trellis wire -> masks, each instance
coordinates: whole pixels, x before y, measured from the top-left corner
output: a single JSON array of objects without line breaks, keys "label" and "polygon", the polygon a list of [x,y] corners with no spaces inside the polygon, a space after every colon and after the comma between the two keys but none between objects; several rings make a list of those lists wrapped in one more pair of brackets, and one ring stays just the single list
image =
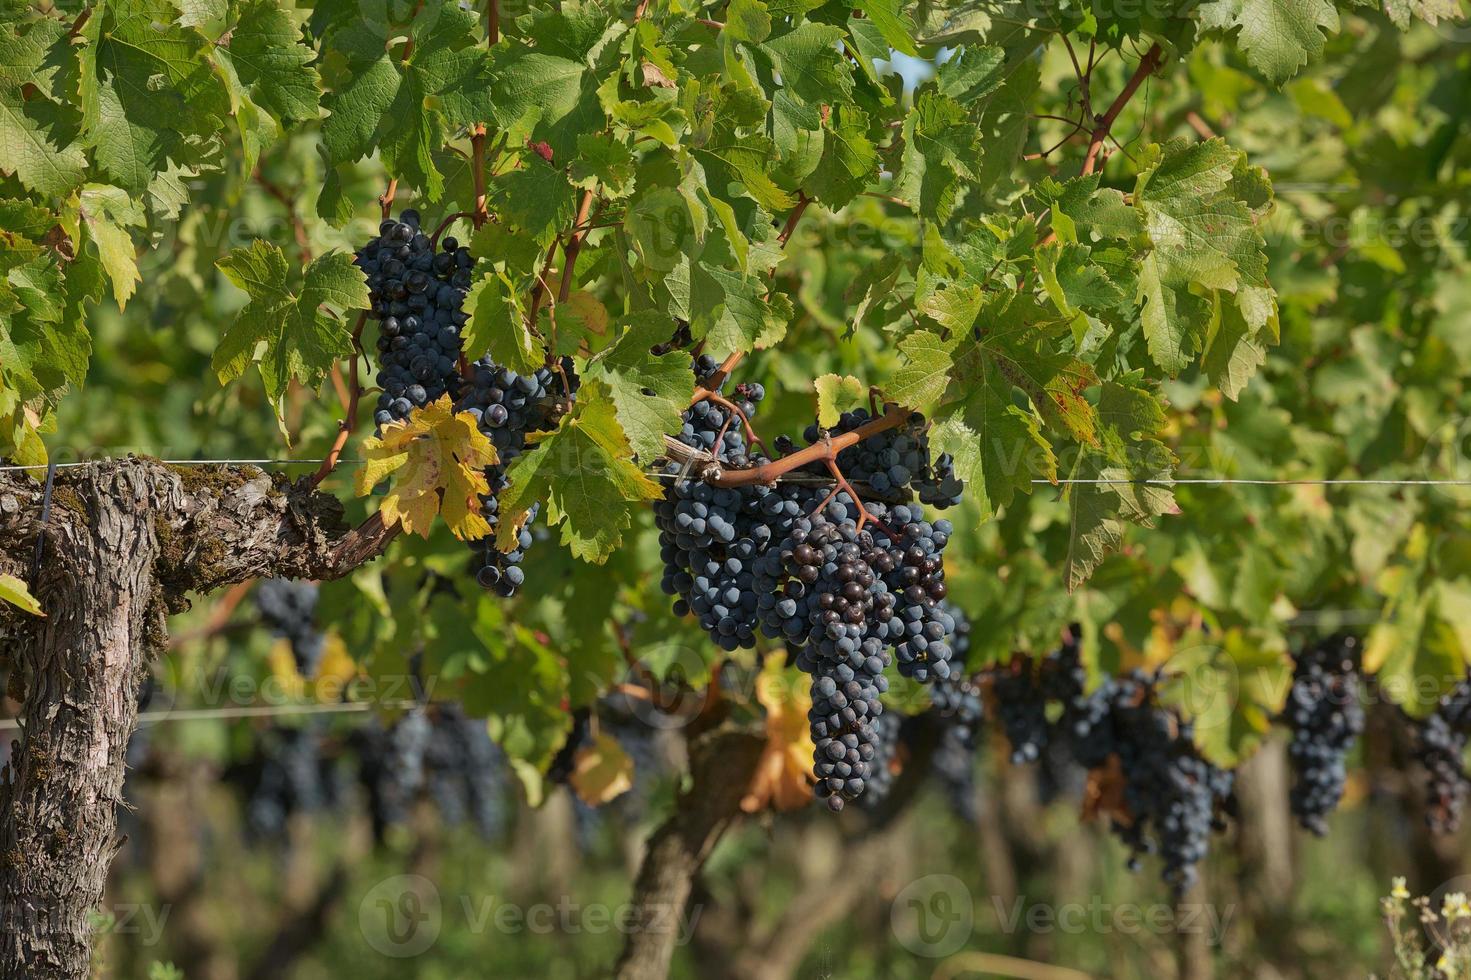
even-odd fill
[{"label": "trellis wire", "polygon": [[[178,721],[265,718],[299,715],[359,714],[381,709],[397,710],[426,705],[422,702],[406,699],[386,702],[351,702],[319,704],[238,706],[226,708],[164,709],[140,712],[137,719],[138,726]],[[21,718],[0,719],[0,732],[18,731],[23,727]]]},{"label": "trellis wire", "polygon": [[[1471,479],[1279,478],[1243,478],[1211,477],[1207,478],[1148,478],[1128,479],[1106,478],[1087,479],[1065,478],[1054,481],[1040,478],[1029,480],[1032,485],[1042,486],[1086,485],[1209,486],[1471,486]],[[320,465],[325,459],[261,459],[167,459],[158,461],[167,465],[249,465],[278,467]],[[826,485],[832,482],[831,476],[815,474],[787,473],[778,478],[779,482],[808,483]],[[675,481],[687,478],[690,467],[686,466],[680,473],[667,473],[662,470],[645,470],[645,474],[656,479]],[[56,469],[69,469],[102,464],[111,460],[92,460],[51,464]],[[48,464],[0,466],[0,472],[47,470]],[[337,463],[360,465],[363,460],[338,458]],[[693,457],[685,462],[694,462],[698,457]]]}]

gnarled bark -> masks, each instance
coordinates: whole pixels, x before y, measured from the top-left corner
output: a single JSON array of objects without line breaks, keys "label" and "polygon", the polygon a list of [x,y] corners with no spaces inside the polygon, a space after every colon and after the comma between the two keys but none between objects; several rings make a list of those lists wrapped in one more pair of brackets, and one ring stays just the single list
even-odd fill
[{"label": "gnarled bark", "polygon": [[[24,728],[18,751],[0,782],[0,980],[86,978],[90,969],[90,917],[99,902],[116,845],[115,807],[121,797],[126,746],[136,725],[137,694],[151,658],[166,642],[166,614],[187,608],[187,591],[207,592],[246,579],[269,576],[337,578],[378,554],[394,535],[374,519],[354,531],[344,523],[341,503],[306,484],[282,484],[255,467],[173,467],[150,459],[126,459],[68,470],[57,476],[49,518],[42,526],[42,488],[27,476],[0,473],[0,570],[27,578],[47,617],[38,620],[9,609],[0,613],[5,656],[25,693]],[[43,560],[36,575],[29,566],[38,536],[44,536]]]},{"label": "gnarled bark", "polygon": [[642,913],[640,927],[631,931],[614,975],[621,980],[659,980],[667,976],[679,933],[679,926],[694,886],[694,879],[722,835],[740,815],[739,806],[762,753],[764,739],[755,733],[737,729],[717,729],[699,737],[691,747],[691,786],[677,801],[676,812],[654,832],[634,887],[633,905]]}]

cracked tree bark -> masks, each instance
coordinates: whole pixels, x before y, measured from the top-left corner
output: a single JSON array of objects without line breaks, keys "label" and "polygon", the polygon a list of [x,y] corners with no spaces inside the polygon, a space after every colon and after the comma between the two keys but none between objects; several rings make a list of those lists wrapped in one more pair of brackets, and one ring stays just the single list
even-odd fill
[{"label": "cracked tree bark", "polygon": [[634,886],[633,906],[650,918],[644,920],[650,927],[631,931],[613,974],[620,980],[661,980],[667,976],[679,936],[679,927],[694,886],[694,879],[723,834],[741,816],[740,803],[761,756],[764,740],[761,735],[738,729],[716,730],[698,738],[691,748],[691,785],[679,798],[675,812],[654,833]]},{"label": "cracked tree bark", "polygon": [[[136,725],[137,693],[152,658],[166,643],[166,616],[187,607],[189,591],[204,592],[256,577],[338,578],[379,554],[395,534],[373,518],[355,530],[345,524],[340,502],[303,484],[281,483],[254,467],[175,468],[150,459],[126,459],[70,470],[56,479],[50,518],[41,526],[42,488],[27,476],[0,473],[0,570],[28,580],[47,617],[31,618],[7,606],[0,610],[0,652],[25,689],[24,727],[18,750],[0,780],[0,980],[83,980],[91,971],[91,917],[98,906],[117,847],[115,813],[121,794],[126,746]],[[44,536],[43,561],[34,578],[29,567],[38,536]]]}]

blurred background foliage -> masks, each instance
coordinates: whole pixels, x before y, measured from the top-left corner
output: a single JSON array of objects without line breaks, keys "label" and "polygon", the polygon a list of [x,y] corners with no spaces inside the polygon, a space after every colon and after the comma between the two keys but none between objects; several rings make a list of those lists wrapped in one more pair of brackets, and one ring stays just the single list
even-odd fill
[{"label": "blurred background foliage", "polygon": [[[121,976],[143,976],[154,961],[173,961],[191,977],[601,977],[622,944],[617,933],[476,929],[461,903],[625,903],[644,836],[667,809],[679,768],[679,744],[634,813],[591,811],[541,774],[567,736],[569,711],[590,705],[636,661],[701,688],[719,670],[719,652],[659,594],[656,536],[648,513],[605,567],[584,566],[547,541],[527,565],[527,588],[511,603],[484,594],[465,573],[463,548],[444,534],[400,545],[347,581],[324,586],[318,619],[332,630],[361,684],[395,684],[418,668],[489,723],[512,757],[502,799],[506,823],[487,840],[425,803],[377,842],[360,788],[260,839],[248,830],[248,780],[235,777],[276,729],[310,726],[346,768],[367,714],[321,720],[168,721],[150,727],[129,782],[128,840],[115,867],[108,905],[168,911],[157,944],[141,942],[145,922],[118,922],[99,954]],[[1199,936],[1087,929],[1076,934],[1005,925],[1015,904],[1172,907],[1154,874],[1127,875],[1121,847],[1078,815],[1088,804],[1066,774],[1011,767],[994,737],[978,752],[973,820],[927,783],[888,827],[807,812],[750,820],[722,843],[700,880],[697,928],[674,962],[682,977],[879,976],[901,978],[1007,975],[983,953],[1031,960],[1039,978],[1051,962],[1098,976],[1344,977],[1387,968],[1377,900],[1394,873],[1428,893],[1465,872],[1466,837],[1429,839],[1390,705],[1378,704],[1331,836],[1312,840],[1290,826],[1280,734],[1243,764],[1240,819],[1216,847],[1194,899],[1228,919],[1219,946]],[[1148,87],[1118,122],[1119,162],[1147,142],[1223,134],[1271,173],[1278,200],[1265,233],[1281,310],[1281,342],[1234,402],[1189,372],[1167,386],[1170,442],[1183,480],[1471,479],[1471,273],[1467,252],[1471,199],[1471,53],[1462,27],[1396,26],[1369,10],[1347,16],[1325,53],[1279,92],[1264,85],[1232,46],[1206,41]],[[975,622],[971,667],[1053,647],[1063,624],[1081,622],[1098,668],[1165,663],[1209,634],[1216,644],[1278,656],[1340,626],[1362,633],[1382,680],[1436,678],[1430,687],[1381,685],[1412,714],[1428,709],[1471,660],[1471,559],[1466,488],[1440,486],[1184,485],[1175,488],[1182,513],[1130,533],[1082,590],[1068,594],[1056,573],[1067,545],[1066,505],[1044,487],[985,521],[966,504],[950,551],[951,596]],[[143,286],[124,313],[104,304],[89,316],[96,350],[84,390],[62,403],[47,444],[58,461],[135,452],[170,458],[320,458],[337,432],[336,399],[293,388],[282,435],[258,385],[218,385],[209,358],[242,298],[213,267],[223,252],[262,238],[291,253],[352,249],[375,231],[385,174],[372,160],[341,170],[356,215],[339,230],[315,217],[323,174],[314,131],[271,145],[252,180],[230,171],[191,179],[191,203],[139,259]],[[836,216],[814,212],[801,227],[780,281],[799,311],[782,348],[748,357],[739,377],[766,384],[763,430],[798,432],[812,417],[811,378],[824,373],[887,377],[899,357],[882,330],[847,327],[848,284],[914,228],[886,219],[883,202],[865,198]],[[253,685],[286,675],[281,701],[314,700],[286,670],[247,600],[233,611],[210,600],[172,625],[178,642],[156,669],[159,703],[180,709],[219,704],[213,678]],[[964,952],[938,960],[912,955],[890,927],[894,897],[917,877],[953,873],[974,899],[976,929]],[[433,879],[444,907],[438,942],[410,962],[383,956],[365,941],[359,911],[379,883],[404,873]],[[1073,75],[1064,49],[1044,50],[1039,115],[1072,111]],[[1065,169],[1074,147],[1025,163],[1015,188]],[[1062,139],[1065,124],[1037,118],[1025,150],[1036,155]],[[1100,68],[1096,84],[1115,91],[1129,69],[1118,57]],[[325,485],[350,496],[342,471]]]}]

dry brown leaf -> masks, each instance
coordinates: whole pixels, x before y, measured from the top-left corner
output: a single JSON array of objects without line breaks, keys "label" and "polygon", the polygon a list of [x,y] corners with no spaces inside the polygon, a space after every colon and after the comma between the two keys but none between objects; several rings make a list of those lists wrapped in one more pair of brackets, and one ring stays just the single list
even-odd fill
[{"label": "dry brown leaf", "polygon": [[570,784],[584,802],[594,806],[601,806],[629,791],[633,785],[634,763],[614,737],[600,733],[576,754]]},{"label": "dry brown leaf", "polygon": [[742,801],[742,811],[755,813],[765,809],[796,810],[811,804],[812,769],[814,748],[807,717],[811,702],[805,676],[795,669],[785,669],[773,658],[767,663],[757,680],[756,697],[766,710],[767,741],[747,794]]}]

